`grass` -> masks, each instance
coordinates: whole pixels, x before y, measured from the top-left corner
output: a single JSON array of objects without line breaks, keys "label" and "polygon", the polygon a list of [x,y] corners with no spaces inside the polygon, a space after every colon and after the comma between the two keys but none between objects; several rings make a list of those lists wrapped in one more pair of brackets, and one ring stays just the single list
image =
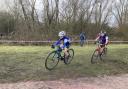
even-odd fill
[{"label": "grass", "polygon": [[71,48],[74,48],[75,52],[75,57],[71,64],[69,65],[65,65],[61,60],[58,66],[54,70],[50,71],[46,70],[44,66],[45,59],[48,53],[52,51],[52,50],[50,47],[46,46],[0,46],[0,81],[1,83],[10,82],[29,81],[31,80],[35,81],[46,80],[52,80],[64,78],[70,78],[87,77],[94,76],[94,77],[98,76],[109,75],[121,74],[128,73],[128,45],[126,44],[122,44],[118,45],[110,45],[108,48],[108,54],[105,59],[105,62],[101,62],[97,64],[92,64],[91,65],[90,60],[92,53],[96,47],[97,46],[92,45],[83,47],[74,46]]}]

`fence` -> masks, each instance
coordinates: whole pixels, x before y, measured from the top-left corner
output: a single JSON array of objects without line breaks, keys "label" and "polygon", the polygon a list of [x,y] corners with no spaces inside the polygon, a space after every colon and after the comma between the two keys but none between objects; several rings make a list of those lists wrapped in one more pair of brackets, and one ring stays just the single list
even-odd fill
[{"label": "fence", "polygon": [[[32,45],[44,45],[51,44],[56,41],[21,41],[7,40],[0,40],[0,44],[10,44],[17,45],[15,44],[24,45],[29,45],[27,44]],[[111,41],[108,43],[113,44],[128,44],[128,41]],[[88,40],[87,39],[86,44],[93,44],[94,42],[94,40]],[[72,41],[73,44],[79,44],[79,40],[75,41]]]}]

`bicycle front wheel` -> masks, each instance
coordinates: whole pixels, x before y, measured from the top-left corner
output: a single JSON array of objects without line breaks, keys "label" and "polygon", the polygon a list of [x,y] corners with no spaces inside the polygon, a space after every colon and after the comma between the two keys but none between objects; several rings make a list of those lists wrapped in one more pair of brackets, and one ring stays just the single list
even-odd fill
[{"label": "bicycle front wheel", "polygon": [[46,69],[51,70],[55,68],[59,62],[59,60],[58,55],[56,51],[52,51],[54,52],[49,53],[45,61],[45,65]]},{"label": "bicycle front wheel", "polygon": [[64,60],[65,65],[66,64],[70,64],[74,57],[74,50],[73,49],[70,49],[68,50],[69,56],[66,58],[65,54],[64,57],[65,55]]},{"label": "bicycle front wheel", "polygon": [[98,62],[99,53],[98,50],[95,50],[93,54],[92,53],[91,62],[93,64]]}]

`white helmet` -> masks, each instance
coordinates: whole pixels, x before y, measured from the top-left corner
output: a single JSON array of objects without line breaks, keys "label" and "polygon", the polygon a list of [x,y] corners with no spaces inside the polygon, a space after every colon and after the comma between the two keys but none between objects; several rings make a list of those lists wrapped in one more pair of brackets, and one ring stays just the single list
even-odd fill
[{"label": "white helmet", "polygon": [[107,34],[106,30],[105,32],[104,30],[104,34]]},{"label": "white helmet", "polygon": [[104,33],[101,33],[101,36],[104,36]]},{"label": "white helmet", "polygon": [[62,32],[58,32],[60,33],[57,35],[61,37],[66,35],[66,32],[64,31],[60,31]]}]

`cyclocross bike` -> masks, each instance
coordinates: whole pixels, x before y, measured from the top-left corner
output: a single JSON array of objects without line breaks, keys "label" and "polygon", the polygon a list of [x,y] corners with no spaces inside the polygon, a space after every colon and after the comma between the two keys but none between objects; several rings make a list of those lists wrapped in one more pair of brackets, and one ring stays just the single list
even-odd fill
[{"label": "cyclocross bike", "polygon": [[46,56],[45,65],[46,69],[51,70],[55,68],[58,64],[61,59],[65,64],[70,64],[74,57],[74,51],[71,47],[71,49],[68,49],[69,56],[67,57],[65,57],[65,55],[63,51],[59,46],[55,46],[55,50],[49,53],[47,57]]},{"label": "cyclocross bike", "polygon": [[[108,50],[106,46],[104,48],[102,52],[99,51],[101,50],[99,46],[94,50],[94,51],[91,58],[91,63],[93,64],[98,62],[99,60],[104,61],[104,58],[107,54],[107,50]],[[100,45],[99,43],[98,45]]]}]

